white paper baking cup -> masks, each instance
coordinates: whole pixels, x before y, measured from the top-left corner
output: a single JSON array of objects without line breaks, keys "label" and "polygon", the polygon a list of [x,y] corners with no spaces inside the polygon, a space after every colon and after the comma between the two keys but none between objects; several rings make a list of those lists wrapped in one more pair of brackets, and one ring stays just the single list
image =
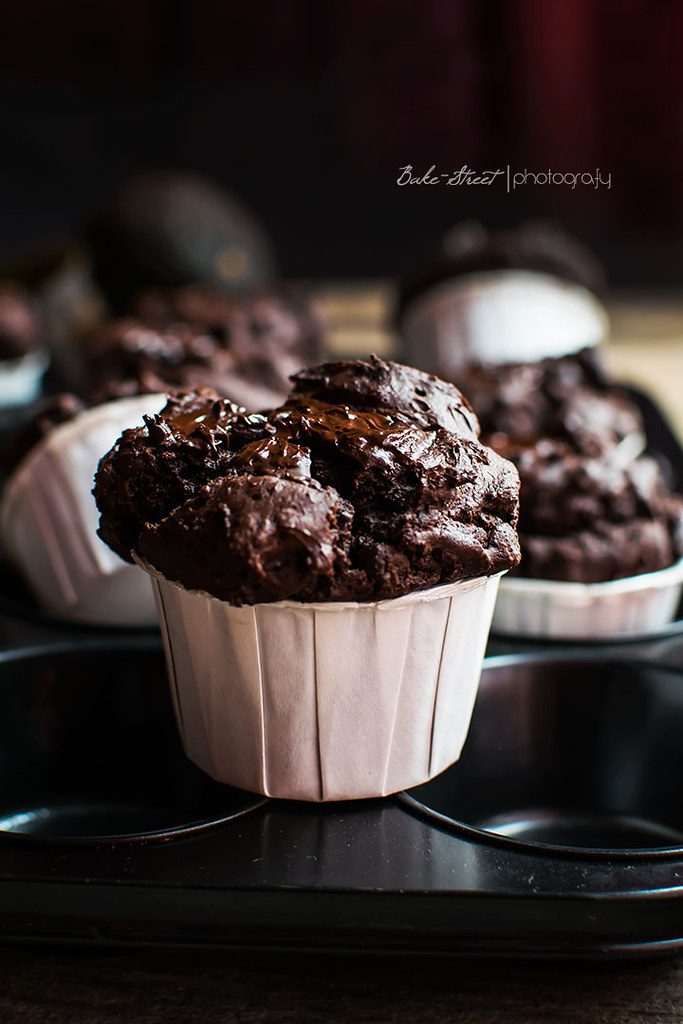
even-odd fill
[{"label": "white paper baking cup", "polygon": [[418,296],[407,308],[401,326],[405,356],[409,362],[427,371],[448,377],[472,362],[500,364],[537,361],[546,358],[559,358],[599,344],[608,334],[608,320],[605,308],[591,292],[582,286],[539,272],[509,269],[466,275],[441,282]]},{"label": "white paper baking cup", "polygon": [[151,626],[158,622],[152,586],[147,576],[136,566],[124,562],[96,536],[100,516],[91,492],[99,460],[113,445],[123,430],[142,422],[142,415],[157,413],[166,402],[166,395],[154,394],[122,399],[89,409],[53,431],[21,462],[7,484],[0,508],[0,538],[6,554],[21,572],[43,609],[54,617],[81,622],[125,626]]},{"label": "white paper baking cup", "polygon": [[28,404],[36,400],[41,392],[43,377],[47,369],[49,358],[45,351],[39,350],[28,354],[18,359],[0,361],[0,407],[10,407]]},{"label": "white paper baking cup", "polygon": [[670,567],[659,571],[601,583],[585,583],[539,580],[509,576],[501,582],[495,607],[492,628],[494,632],[523,636],[562,639],[617,639],[657,633],[673,621],[680,602],[683,589],[683,559]]},{"label": "white paper baking cup", "polygon": [[154,579],[175,709],[185,750],[192,761],[218,781],[273,797],[317,801],[378,797],[424,782],[458,759],[467,734],[500,576],[448,584],[395,599],[369,603],[303,604],[289,601],[238,607],[170,582],[147,566]]}]

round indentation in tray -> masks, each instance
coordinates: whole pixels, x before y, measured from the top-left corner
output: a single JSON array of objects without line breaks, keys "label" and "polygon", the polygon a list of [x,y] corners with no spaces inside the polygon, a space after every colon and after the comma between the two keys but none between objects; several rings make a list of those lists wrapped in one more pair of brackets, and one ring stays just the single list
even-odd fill
[{"label": "round indentation in tray", "polygon": [[109,842],[167,838],[208,828],[262,804],[262,798],[217,783],[186,759],[173,715],[161,645],[140,640],[117,646],[98,641],[0,653],[0,836]]},{"label": "round indentation in tray", "polygon": [[589,652],[573,657],[565,653],[556,657],[519,655],[486,659],[470,729],[460,761],[432,780],[401,797],[413,810],[482,839],[525,847],[615,857],[664,856],[683,852],[683,802],[680,798],[683,775],[683,671],[651,663],[594,658]]}]

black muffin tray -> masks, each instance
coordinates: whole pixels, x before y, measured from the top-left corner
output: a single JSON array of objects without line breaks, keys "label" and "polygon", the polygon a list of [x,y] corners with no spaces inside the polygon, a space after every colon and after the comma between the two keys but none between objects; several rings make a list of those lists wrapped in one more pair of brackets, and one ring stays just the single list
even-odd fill
[{"label": "black muffin tray", "polygon": [[[629,642],[556,644],[491,637],[469,735],[460,761],[425,785],[386,799],[320,805],[270,800],[217,784],[191,764],[183,754],[173,716],[159,634],[75,627],[50,622],[15,588],[8,572],[0,580],[0,940],[80,943],[92,946],[143,945],[485,955],[580,957],[653,955],[683,949],[683,625],[679,620],[660,634]],[[661,457],[675,487],[683,481],[683,454],[655,406],[640,396],[652,449]]]}]

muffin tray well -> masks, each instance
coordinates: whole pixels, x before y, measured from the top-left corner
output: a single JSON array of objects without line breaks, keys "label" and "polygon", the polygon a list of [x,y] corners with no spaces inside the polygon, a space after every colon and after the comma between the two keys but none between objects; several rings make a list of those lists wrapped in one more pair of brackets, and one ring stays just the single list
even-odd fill
[{"label": "muffin tray well", "polygon": [[[423,786],[384,799],[320,805],[270,800],[216,784],[185,759],[175,727],[160,638],[156,633],[59,626],[6,595],[0,619],[0,939],[107,946],[162,944],[201,947],[563,957],[646,956],[683,949],[683,635],[678,623],[660,635],[618,643],[562,644],[491,638],[469,735],[460,761]],[[683,456],[653,406],[651,440],[679,481],[683,478]]]},{"label": "muffin tray well", "polygon": [[140,638],[37,646],[0,654],[0,752],[0,939],[133,943],[533,955],[642,955],[683,947],[683,806],[679,797],[683,768],[683,670],[630,658],[596,659],[584,652],[504,656],[487,660],[465,756],[441,776],[412,792],[380,800],[321,805],[265,800],[215,784],[186,761],[175,733],[160,644]]}]

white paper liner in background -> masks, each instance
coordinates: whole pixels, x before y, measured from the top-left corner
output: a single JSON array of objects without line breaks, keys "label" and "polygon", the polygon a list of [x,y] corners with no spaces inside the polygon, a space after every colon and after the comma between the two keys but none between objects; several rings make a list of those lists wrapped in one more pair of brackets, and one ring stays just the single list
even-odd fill
[{"label": "white paper liner in background", "polygon": [[668,568],[655,572],[602,583],[585,583],[539,580],[509,576],[501,582],[493,619],[493,630],[503,634],[560,639],[616,639],[656,633],[672,622],[680,602],[683,589],[683,559]]},{"label": "white paper liner in background", "polygon": [[418,296],[407,308],[401,327],[404,357],[413,365],[448,378],[471,362],[500,364],[537,361],[546,358],[559,358],[599,344],[608,334],[608,320],[605,308],[592,293],[582,286],[539,272],[511,269],[464,275],[438,284]]},{"label": "white paper liner in background", "polygon": [[29,404],[39,396],[42,386],[43,377],[48,367],[49,359],[47,352],[39,350],[13,360],[0,360],[0,407],[10,407]]},{"label": "white paper liner in background", "polygon": [[218,781],[274,797],[318,801],[379,797],[426,781],[458,759],[468,730],[500,576],[448,584],[391,600],[365,604],[284,602],[238,607],[170,582],[147,566],[154,577],[176,714],[185,749],[190,759]]},{"label": "white paper liner in background", "polygon": [[128,626],[152,626],[158,622],[152,586],[147,576],[136,566],[124,562],[96,536],[100,516],[91,492],[98,463],[124,430],[142,423],[142,415],[157,413],[166,402],[166,395],[154,394],[121,399],[92,408],[52,431],[19,465],[7,484],[0,508],[0,535],[5,553],[20,570],[43,609],[59,618],[89,623]]}]

